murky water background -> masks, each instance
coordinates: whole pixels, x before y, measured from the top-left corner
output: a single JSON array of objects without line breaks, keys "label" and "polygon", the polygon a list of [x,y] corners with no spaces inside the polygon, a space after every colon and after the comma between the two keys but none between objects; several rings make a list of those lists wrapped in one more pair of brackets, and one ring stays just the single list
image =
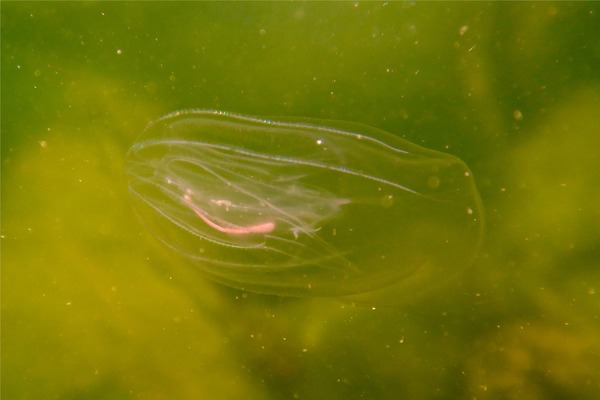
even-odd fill
[{"label": "murky water background", "polygon": [[[600,188],[600,53],[597,3],[276,3],[10,3],[2,3],[2,395],[6,398],[158,399],[163,398],[259,399],[318,398],[505,399],[594,398],[600,381],[600,268]],[[125,155],[147,123],[171,111],[190,108],[221,109],[247,114],[348,120],[377,127],[425,147],[455,155],[469,164],[481,193],[486,219],[485,243],[477,260],[450,284],[399,307],[362,307],[334,300],[283,298],[246,293],[212,282],[159,245],[132,211],[124,171]]]}]

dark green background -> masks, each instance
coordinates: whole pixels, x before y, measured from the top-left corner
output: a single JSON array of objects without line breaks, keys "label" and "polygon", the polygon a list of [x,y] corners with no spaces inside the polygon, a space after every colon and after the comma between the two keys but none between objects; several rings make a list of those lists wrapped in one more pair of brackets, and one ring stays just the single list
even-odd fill
[{"label": "dark green background", "polygon": [[[600,33],[599,3],[120,3],[2,3],[2,397],[8,399],[198,399],[388,399],[407,398],[550,399],[594,398],[600,390]],[[486,239],[478,260],[456,281],[423,300],[395,308],[363,308],[325,299],[287,299],[239,292],[208,281],[155,243],[131,210],[122,169],[126,152],[149,121],[183,108],[219,109],[253,115],[306,117],[355,121],[383,129],[426,147],[454,154],[467,162],[476,177],[486,211]]]}]

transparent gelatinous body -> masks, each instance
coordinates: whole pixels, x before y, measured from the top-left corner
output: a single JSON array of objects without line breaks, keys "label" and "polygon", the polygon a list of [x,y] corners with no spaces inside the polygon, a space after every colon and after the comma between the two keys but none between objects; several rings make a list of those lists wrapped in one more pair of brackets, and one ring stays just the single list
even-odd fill
[{"label": "transparent gelatinous body", "polygon": [[344,296],[366,302],[401,302],[446,282],[474,257],[481,239],[482,223],[480,200],[468,167],[456,157],[420,147],[393,135],[370,127],[334,121],[272,120],[214,111],[187,110],[170,114],[152,123],[130,150],[127,161],[128,182],[136,210],[156,237],[218,281],[242,289],[264,293],[298,296]]}]

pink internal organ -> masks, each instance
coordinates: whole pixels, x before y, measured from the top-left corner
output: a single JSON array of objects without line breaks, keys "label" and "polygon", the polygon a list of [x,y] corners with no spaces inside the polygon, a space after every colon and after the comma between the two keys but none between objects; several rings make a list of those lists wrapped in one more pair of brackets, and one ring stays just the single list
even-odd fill
[{"label": "pink internal organ", "polygon": [[190,195],[186,194],[184,198],[185,203],[208,225],[212,228],[220,232],[236,235],[244,235],[258,233],[268,233],[273,231],[276,225],[272,222],[268,222],[246,226],[239,226],[228,223],[229,227],[223,226],[216,223],[211,220],[199,209],[193,204]]}]

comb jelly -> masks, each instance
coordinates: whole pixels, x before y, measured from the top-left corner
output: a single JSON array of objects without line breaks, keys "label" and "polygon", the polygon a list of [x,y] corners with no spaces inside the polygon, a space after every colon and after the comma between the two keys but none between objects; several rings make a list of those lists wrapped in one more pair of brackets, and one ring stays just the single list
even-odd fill
[{"label": "comb jelly", "polygon": [[482,220],[480,200],[471,172],[462,160],[451,155],[423,148],[389,133],[367,126],[343,122],[301,119],[269,119],[216,111],[185,110],[169,114],[150,124],[128,153],[126,169],[129,188],[135,209],[156,238],[215,280],[243,290],[287,296],[333,296],[368,303],[400,303],[433,289],[446,282],[474,258],[482,233]]}]

